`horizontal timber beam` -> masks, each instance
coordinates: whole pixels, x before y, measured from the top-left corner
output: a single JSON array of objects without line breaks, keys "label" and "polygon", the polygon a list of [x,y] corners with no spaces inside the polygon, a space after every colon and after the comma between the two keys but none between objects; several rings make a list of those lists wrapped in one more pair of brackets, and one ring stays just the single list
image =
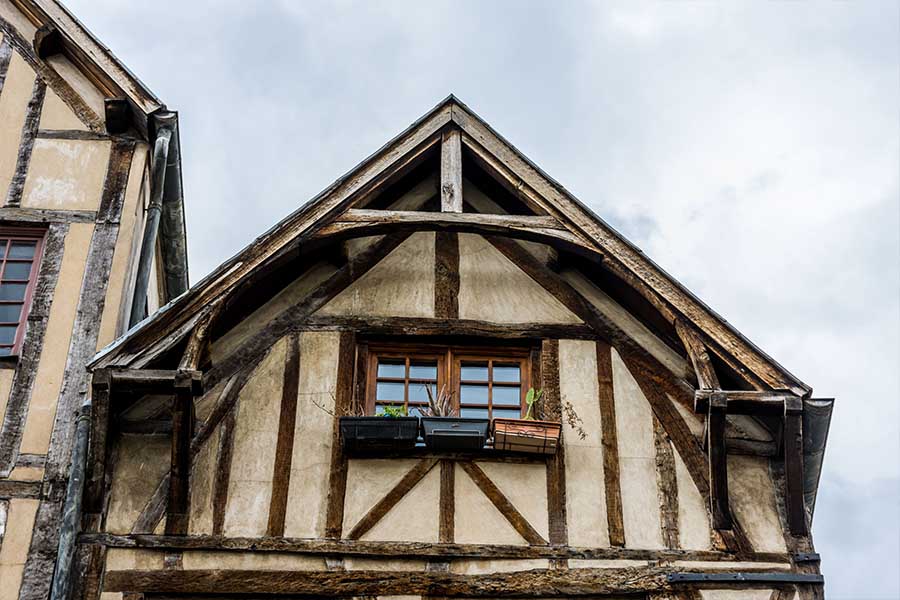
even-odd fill
[{"label": "horizontal timber beam", "polygon": [[799,397],[790,393],[750,391],[732,391],[710,390],[701,389],[695,392],[694,405],[695,412],[702,414],[708,412],[710,399],[714,394],[724,395],[726,404],[726,413],[734,415],[775,415],[780,416],[784,414],[785,401],[791,402]]},{"label": "horizontal timber beam", "polygon": [[415,335],[487,337],[509,339],[531,338],[540,339],[548,338],[557,339],[596,339],[599,335],[589,325],[532,323],[496,323],[478,320],[401,317],[345,317],[316,316],[305,319],[297,325],[297,330],[352,330],[362,335]]},{"label": "horizontal timber beam", "polygon": [[110,383],[111,389],[125,389],[129,391],[139,391],[147,393],[174,393],[176,388],[176,379],[180,372],[182,377],[187,376],[191,379],[192,392],[196,395],[202,394],[202,373],[198,371],[174,370],[110,369]]},{"label": "horizontal timber beam", "polygon": [[[84,533],[79,536],[79,543],[104,545],[110,547],[166,550],[245,551],[317,555],[343,555],[348,556],[503,559],[556,558],[615,560],[732,562],[737,560],[734,553],[713,551],[669,550],[650,550],[601,547],[540,546],[374,541],[297,538],[249,537],[227,537],[203,535],[175,536],[148,534],[121,535],[104,533]],[[739,557],[743,562],[790,563],[792,557],[786,553],[752,553]]]},{"label": "horizontal timber beam", "polygon": [[497,235],[556,245],[582,255],[601,257],[600,252],[584,243],[581,238],[552,217],[450,212],[395,211],[360,209],[349,209],[333,222],[323,227],[314,235],[312,239],[335,238],[341,239],[379,235],[401,231],[440,231]]},{"label": "horizontal timber beam", "polygon": [[781,584],[824,584],[824,577],[819,574],[815,574],[767,572],[743,572],[721,573],[684,573],[680,572],[667,574],[667,582],[675,584],[690,584],[709,583],[713,584],[736,583]]}]

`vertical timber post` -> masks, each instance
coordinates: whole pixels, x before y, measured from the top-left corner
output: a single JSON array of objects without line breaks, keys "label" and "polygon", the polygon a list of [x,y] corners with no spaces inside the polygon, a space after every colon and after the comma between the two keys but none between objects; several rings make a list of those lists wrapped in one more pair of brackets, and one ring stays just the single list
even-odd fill
[{"label": "vertical timber post", "polygon": [[806,514],[803,495],[803,461],[802,398],[786,398],[784,404],[784,424],[783,439],[785,474],[785,501],[790,530],[793,535],[804,536],[808,533]]},{"label": "vertical timber post", "polygon": [[708,426],[708,445],[710,496],[710,506],[714,528],[720,530],[730,530],[733,526],[733,521],[729,506],[727,472],[727,454],[725,438],[725,433],[727,406],[727,395],[723,393],[713,393],[710,397],[709,403]]},{"label": "vertical timber post", "polygon": [[463,208],[461,149],[461,132],[456,128],[443,133],[441,145],[441,184],[440,188],[441,202],[441,212],[461,213]]},{"label": "vertical timber post", "polygon": [[194,427],[193,396],[193,379],[191,371],[179,370],[176,375],[174,385],[175,390],[172,413],[172,431],[171,466],[165,531],[166,535],[183,535],[187,533],[189,513],[189,484],[191,461],[190,445]]}]

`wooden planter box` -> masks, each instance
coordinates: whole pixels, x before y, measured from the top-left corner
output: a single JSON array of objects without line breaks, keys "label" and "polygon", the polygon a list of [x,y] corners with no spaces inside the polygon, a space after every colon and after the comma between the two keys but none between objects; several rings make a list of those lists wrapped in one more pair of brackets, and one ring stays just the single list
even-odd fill
[{"label": "wooden planter box", "polygon": [[415,446],[418,436],[419,421],[417,417],[373,417],[341,417],[339,423],[342,448],[348,452],[361,452],[379,450],[411,449]]},{"label": "wooden planter box", "polygon": [[479,450],[484,447],[489,427],[489,420],[481,419],[450,417],[422,417],[422,423],[426,447],[434,450],[453,451]]},{"label": "wooden planter box", "polygon": [[493,420],[492,429],[493,443],[496,450],[552,455],[556,453],[561,432],[561,424],[556,422],[497,418]]}]

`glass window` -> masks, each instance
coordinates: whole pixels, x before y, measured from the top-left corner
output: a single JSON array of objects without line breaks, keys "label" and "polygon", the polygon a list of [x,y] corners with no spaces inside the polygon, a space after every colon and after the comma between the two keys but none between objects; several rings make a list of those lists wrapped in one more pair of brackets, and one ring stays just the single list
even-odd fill
[{"label": "glass window", "polygon": [[25,323],[37,273],[37,261],[39,261],[44,231],[34,230],[0,229],[0,357],[18,353],[24,336]]},{"label": "glass window", "polygon": [[484,418],[517,418],[524,414],[523,408],[525,392],[530,386],[530,356],[527,349],[482,349],[429,346],[407,350],[401,345],[391,345],[384,348],[370,348],[369,378],[366,405],[370,414],[383,414],[385,406],[406,407],[408,414],[413,415],[428,405],[428,391],[435,395],[443,388],[451,390],[454,406],[461,417]]}]

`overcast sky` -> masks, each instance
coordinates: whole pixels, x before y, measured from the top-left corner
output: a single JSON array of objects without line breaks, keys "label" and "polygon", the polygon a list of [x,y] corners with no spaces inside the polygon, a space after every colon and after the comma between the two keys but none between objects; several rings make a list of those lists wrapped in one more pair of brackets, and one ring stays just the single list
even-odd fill
[{"label": "overcast sky", "polygon": [[829,598],[898,598],[900,553],[898,446],[900,338],[900,116],[900,18],[897,3],[791,3],[435,2],[126,2],[107,0],[68,0],[69,7],[180,117],[192,282],[197,280],[382,145],[451,92],[765,350],[815,389],[817,397],[837,397],[814,528],[816,547],[822,554]]}]

